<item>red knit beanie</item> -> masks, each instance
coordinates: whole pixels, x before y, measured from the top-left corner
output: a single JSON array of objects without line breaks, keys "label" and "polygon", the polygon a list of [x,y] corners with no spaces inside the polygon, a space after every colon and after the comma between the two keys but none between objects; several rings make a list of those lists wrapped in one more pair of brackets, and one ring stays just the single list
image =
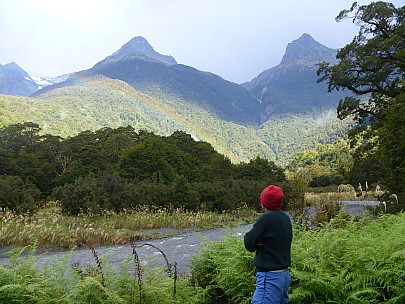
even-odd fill
[{"label": "red knit beanie", "polygon": [[282,205],[284,195],[282,189],[278,187],[273,185],[269,185],[268,187],[263,190],[260,196],[260,200],[263,207],[264,207],[268,210],[280,210]]}]

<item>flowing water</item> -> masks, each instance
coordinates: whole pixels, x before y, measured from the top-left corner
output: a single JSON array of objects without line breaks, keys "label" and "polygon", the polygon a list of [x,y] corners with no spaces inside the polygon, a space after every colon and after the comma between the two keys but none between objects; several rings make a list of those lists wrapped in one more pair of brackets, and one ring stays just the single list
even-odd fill
[{"label": "flowing water", "polygon": [[[189,265],[191,256],[198,253],[205,241],[220,241],[224,236],[231,235],[235,235],[241,237],[251,228],[251,225],[243,225],[237,228],[220,228],[203,231],[197,231],[184,233],[174,237],[170,237],[158,240],[136,242],[136,251],[139,256],[140,263],[143,267],[154,266],[166,266],[165,257],[172,266],[176,261],[178,273],[189,273]],[[36,253],[37,260],[36,265],[41,268],[46,266],[47,264],[56,262],[70,254],[67,264],[84,266],[95,263],[95,259],[91,250],[87,248],[73,250],[72,252],[52,249],[48,250],[42,250]],[[95,249],[99,257],[107,255],[108,261],[112,267],[118,267],[125,261],[134,260],[133,249],[129,243],[128,245],[99,246]],[[343,201],[344,205],[343,210],[354,216],[364,216],[367,208],[376,206],[380,202],[370,201]],[[0,253],[0,264],[6,263],[10,261],[8,257]],[[19,258],[26,258],[26,256],[22,256]]]},{"label": "flowing water", "polygon": [[[250,229],[251,225],[244,225],[237,228],[220,228],[203,231],[185,233],[174,237],[170,237],[158,240],[136,242],[136,251],[139,256],[140,263],[143,267],[154,266],[166,266],[165,256],[172,266],[176,261],[178,273],[188,273],[188,266],[191,255],[196,254],[206,241],[220,241],[224,236],[231,235],[242,237],[244,233]],[[95,248],[98,256],[101,257],[106,254],[110,265],[117,268],[126,260],[134,259],[132,253],[133,249],[130,244],[127,245],[100,246]],[[68,255],[69,251],[55,250],[51,249],[46,251],[42,250],[35,255],[37,259],[36,264],[39,268],[44,268],[47,264],[57,262]],[[77,249],[71,252],[68,261],[68,265],[79,265],[83,266],[90,265],[95,263],[95,259],[91,250],[87,248]],[[3,254],[0,258],[0,264],[5,263],[11,260]],[[26,255],[19,258],[26,258]]]}]

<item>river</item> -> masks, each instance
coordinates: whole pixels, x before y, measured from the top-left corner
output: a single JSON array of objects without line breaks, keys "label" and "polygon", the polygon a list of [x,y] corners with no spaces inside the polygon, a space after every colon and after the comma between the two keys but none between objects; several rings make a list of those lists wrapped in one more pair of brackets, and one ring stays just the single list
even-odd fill
[{"label": "river", "polygon": [[[180,234],[176,236],[157,240],[135,242],[135,245],[138,247],[144,244],[149,244],[136,249],[142,266],[146,267],[159,265],[164,266],[166,263],[163,253],[170,264],[177,263],[177,272],[185,274],[189,273],[190,255],[197,254],[205,241],[220,241],[224,236],[231,235],[243,237],[244,233],[250,229],[252,225],[243,225],[236,228],[220,228],[203,231],[194,231]],[[126,245],[100,246],[95,248],[98,256],[100,257],[106,254],[111,267],[117,267],[126,260],[133,259],[132,253],[133,249],[130,244]],[[45,267],[48,263],[52,263],[60,260],[68,255],[69,251],[50,249],[48,250],[40,250],[36,255],[37,259],[36,264],[39,268]],[[94,264],[95,260],[92,251],[88,248],[78,248],[71,252],[67,263],[72,265],[77,264],[84,266],[88,265],[89,263]],[[343,201],[344,205],[343,210],[354,216],[364,216],[365,210],[369,207],[374,207],[380,203],[373,201]],[[0,265],[11,261],[8,257],[0,253]]]},{"label": "river", "polygon": [[[243,225],[237,228],[220,228],[202,231],[197,231],[180,234],[180,235],[157,240],[135,242],[136,248],[136,252],[138,253],[140,262],[143,267],[154,266],[162,266],[166,265],[164,254],[168,261],[172,266],[176,261],[178,273],[186,274],[189,273],[189,268],[190,256],[197,253],[205,241],[220,241],[223,237],[228,235],[238,236],[242,237],[244,233],[250,229],[251,225]],[[129,243],[128,245],[99,246],[95,248],[98,256],[101,257],[107,254],[109,264],[113,267],[118,267],[125,261],[133,258],[132,252],[133,248]],[[47,264],[56,262],[67,256],[70,252],[63,250],[56,250],[52,249],[46,250],[41,249],[36,254],[36,266],[43,269]],[[96,263],[92,251],[88,248],[78,248],[71,252],[68,261],[68,265],[78,265],[84,266]],[[3,254],[0,258],[0,264],[8,263],[11,259]],[[22,256],[19,258],[24,258],[27,256]]]}]

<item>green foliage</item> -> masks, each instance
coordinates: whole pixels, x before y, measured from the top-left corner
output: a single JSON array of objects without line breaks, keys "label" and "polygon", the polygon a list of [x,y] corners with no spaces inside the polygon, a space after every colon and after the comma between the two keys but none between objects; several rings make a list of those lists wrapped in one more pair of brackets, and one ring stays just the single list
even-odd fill
[{"label": "green foliage", "polygon": [[0,208],[5,208],[19,212],[24,212],[31,211],[35,210],[40,199],[40,190],[36,186],[29,182],[24,182],[19,176],[14,176],[0,175]]},{"label": "green foliage", "polygon": [[25,122],[23,123],[17,123],[6,127],[1,129],[0,136],[0,141],[2,144],[1,148],[14,153],[20,151],[23,147],[27,147],[33,145],[38,139],[38,134],[41,129],[40,129],[38,124],[30,122]]},{"label": "green foliage", "polygon": [[[115,129],[124,126],[130,126],[136,130],[147,130],[156,134],[167,136],[177,131],[183,131],[202,141],[209,142],[215,150],[226,156],[234,163],[247,162],[258,156],[274,161],[278,165],[285,165],[301,150],[315,147],[315,143],[329,143],[342,136],[347,128],[348,121],[339,122],[331,112],[301,115],[290,115],[272,118],[259,127],[254,125],[245,125],[221,119],[201,104],[163,92],[157,87],[148,88],[151,94],[142,93],[122,81],[101,76],[93,76],[80,82],[48,92],[34,98],[28,98],[0,95],[0,126],[32,121],[40,125],[43,133],[61,136],[65,138],[75,136],[86,130],[93,131],[105,128]],[[117,142],[125,144],[123,135]],[[110,140],[110,145],[114,146],[114,142]]]},{"label": "green foliage", "polygon": [[25,288],[19,284],[7,284],[9,285],[4,285],[0,287],[0,302],[3,303],[9,303],[30,304],[39,303],[36,299],[35,295],[30,291]]},{"label": "green foliage", "polygon": [[[205,303],[205,291],[200,287],[194,286],[187,277],[169,275],[159,268],[153,269],[142,269],[143,276],[142,287],[142,297],[140,297],[140,288],[133,273],[133,267],[130,263],[131,259],[124,261],[119,269],[106,268],[103,273],[104,280],[101,279],[99,271],[95,271],[98,267],[96,262],[85,267],[80,265],[68,265],[69,254],[59,261],[52,260],[47,264],[37,268],[36,259],[33,255],[21,257],[21,251],[12,256],[12,263],[0,265],[0,303],[40,304],[44,303],[73,304],[122,304],[137,303],[141,304],[170,303]],[[103,264],[107,265],[107,254],[96,258],[102,260]]]},{"label": "green foliage", "polygon": [[118,296],[113,294],[101,284],[102,283],[95,278],[91,277],[85,277],[82,281],[78,282],[78,284],[72,288],[66,296],[66,303],[89,304],[87,303],[96,304],[117,304],[126,303]]},{"label": "green foliage", "polygon": [[305,168],[296,172],[290,173],[288,180],[289,180],[289,187],[284,190],[287,192],[289,200],[288,205],[288,209],[294,221],[301,224],[304,219],[306,212],[308,206],[305,200],[305,194],[308,190],[309,184],[312,179],[311,172],[306,168]]},{"label": "green foliage", "polygon": [[142,141],[130,147],[124,149],[120,158],[118,166],[118,170],[123,177],[135,179],[140,181],[147,180],[156,180],[156,182],[168,182],[173,179],[175,174],[174,170],[170,165],[164,156],[163,152],[160,148],[163,144],[157,145]]},{"label": "green foliage", "polygon": [[[292,248],[292,264],[290,268],[292,280],[289,292],[291,303],[402,303],[405,299],[405,282],[404,278],[405,264],[405,245],[403,236],[405,232],[405,212],[394,215],[384,216],[372,221],[366,218],[358,222],[341,217],[336,217],[320,230],[309,230],[295,227]],[[212,303],[249,303],[254,290],[254,267],[252,263],[253,255],[243,248],[243,242],[238,236],[225,239],[220,243],[208,243],[194,259],[192,266],[192,271],[198,283],[207,289]],[[215,302],[218,296],[221,302]]]},{"label": "green foliage", "polygon": [[253,254],[246,250],[238,237],[227,237],[221,242],[207,242],[199,254],[193,257],[191,268],[192,273],[198,284],[200,286],[206,289],[210,299],[210,303],[250,303],[254,288],[255,282],[255,273],[253,265]]},{"label": "green foliage", "polygon": [[[304,115],[303,114],[291,115],[285,115],[277,117],[270,117],[261,127],[258,131],[263,143],[271,148],[274,152],[276,156],[274,160],[276,164],[286,166],[292,161],[298,153],[309,150],[316,149],[320,145],[326,145],[338,142],[340,138],[344,138],[347,130],[354,125],[349,119],[339,120],[334,111],[327,111]],[[271,160],[273,158],[265,157]]]},{"label": "green foliage", "polygon": [[242,163],[237,165],[236,172],[236,178],[239,179],[265,180],[269,180],[269,185],[273,181],[278,181],[285,180],[285,175],[283,170],[275,165],[275,163],[266,159],[259,157],[253,159],[248,163]]},{"label": "green foliage", "polygon": [[57,200],[61,201],[62,207],[62,211],[67,214],[76,214],[80,213],[93,214],[99,214],[101,210],[107,209],[108,202],[104,192],[102,190],[95,177],[92,174],[86,177],[80,177],[76,179],[74,183],[62,186],[55,189],[53,195]]},{"label": "green foliage", "polygon": [[[24,178],[39,189],[42,198],[51,197],[60,201],[64,214],[100,214],[105,210],[120,211],[142,205],[157,206],[168,206],[190,210],[207,209],[211,208],[219,211],[236,209],[244,204],[255,205],[251,201],[267,183],[283,182],[285,178],[283,171],[271,161],[258,157],[248,163],[234,164],[225,156],[219,153],[208,143],[194,140],[189,134],[178,130],[169,136],[160,136],[144,130],[137,132],[130,126],[115,129],[105,128],[95,131],[84,131],[73,137],[65,139],[50,135],[34,136],[29,144],[15,149],[0,151],[0,157],[6,160],[3,168],[7,178],[3,183],[5,189],[7,183],[14,181],[14,192],[4,189],[4,198],[18,191],[28,192],[24,185],[8,178],[13,171],[16,178]],[[0,135],[5,134],[10,138],[21,138],[20,132],[33,126],[28,124],[13,126],[0,130]],[[23,202],[2,203],[3,207],[16,208]],[[23,212],[27,207],[21,206]],[[35,135],[40,129],[35,129]]]},{"label": "green foliage", "polygon": [[353,114],[357,120],[362,120],[371,115],[378,119],[384,118],[392,100],[404,92],[403,86],[405,66],[403,59],[403,43],[405,6],[396,8],[392,3],[379,1],[366,5],[359,5],[355,2],[350,9],[342,10],[335,20],[352,19],[355,24],[359,26],[359,32],[348,45],[338,51],[337,57],[341,61],[332,67],[327,63],[322,63],[318,72],[324,76],[319,80],[328,80],[329,91],[335,90],[348,89],[358,96],[367,94],[371,94],[368,104],[355,97],[347,97],[339,103],[338,112],[340,117],[345,117]]},{"label": "green foliage", "polygon": [[405,154],[405,126],[404,122],[405,118],[405,94],[397,97],[397,103],[395,104],[388,110],[386,122],[378,129],[377,133],[379,141],[378,157],[383,168],[387,168],[381,174],[384,181],[391,191],[398,194],[405,193],[405,158],[403,157]]},{"label": "green foliage", "polygon": [[[300,241],[293,244],[293,262],[292,275],[294,279],[291,286],[292,290],[291,299],[299,303],[323,302],[334,299],[346,302],[355,301],[367,303],[375,303],[389,300],[400,303],[405,298],[404,289],[403,272],[405,266],[403,256],[404,243],[401,236],[404,232],[405,214],[400,214],[396,216],[387,216],[374,221],[352,222],[338,218],[330,222],[326,228],[316,232],[309,232],[297,231],[295,236]],[[304,295],[299,291],[295,292],[295,286],[307,291]]]},{"label": "green foliage", "polygon": [[349,140],[345,138],[338,141],[334,144],[318,145],[315,149],[304,151],[296,155],[295,159],[286,167],[290,171],[295,172],[304,168],[311,178],[309,181],[309,187],[325,187],[342,184],[346,180],[350,180],[350,173],[353,168],[353,156],[354,150],[350,148]]},{"label": "green foliage", "polygon": [[373,182],[379,181],[388,186],[391,191],[405,193],[404,183],[398,182],[397,178],[401,179],[404,174],[403,152],[404,132],[399,132],[403,127],[404,113],[403,108],[405,92],[405,70],[403,45],[405,26],[405,6],[396,8],[392,3],[379,1],[366,5],[358,5],[356,1],[351,8],[341,11],[336,20],[352,19],[355,24],[359,26],[359,32],[348,45],[338,51],[337,57],[341,61],[332,67],[327,63],[322,63],[317,73],[322,76],[319,81],[327,80],[329,91],[347,89],[354,94],[347,97],[339,102],[338,115],[341,118],[351,117],[362,125],[357,130],[361,135],[361,141],[357,140],[357,150],[354,156],[354,165],[351,175],[352,180],[357,180]]}]

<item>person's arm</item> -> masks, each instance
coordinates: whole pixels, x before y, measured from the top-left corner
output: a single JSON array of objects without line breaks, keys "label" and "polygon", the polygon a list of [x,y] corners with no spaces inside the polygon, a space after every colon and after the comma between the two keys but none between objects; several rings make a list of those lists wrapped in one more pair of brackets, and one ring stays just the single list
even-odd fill
[{"label": "person's arm", "polygon": [[263,229],[261,221],[261,217],[260,217],[253,226],[251,230],[245,234],[244,239],[244,245],[247,250],[251,252],[255,251],[262,245]]}]

